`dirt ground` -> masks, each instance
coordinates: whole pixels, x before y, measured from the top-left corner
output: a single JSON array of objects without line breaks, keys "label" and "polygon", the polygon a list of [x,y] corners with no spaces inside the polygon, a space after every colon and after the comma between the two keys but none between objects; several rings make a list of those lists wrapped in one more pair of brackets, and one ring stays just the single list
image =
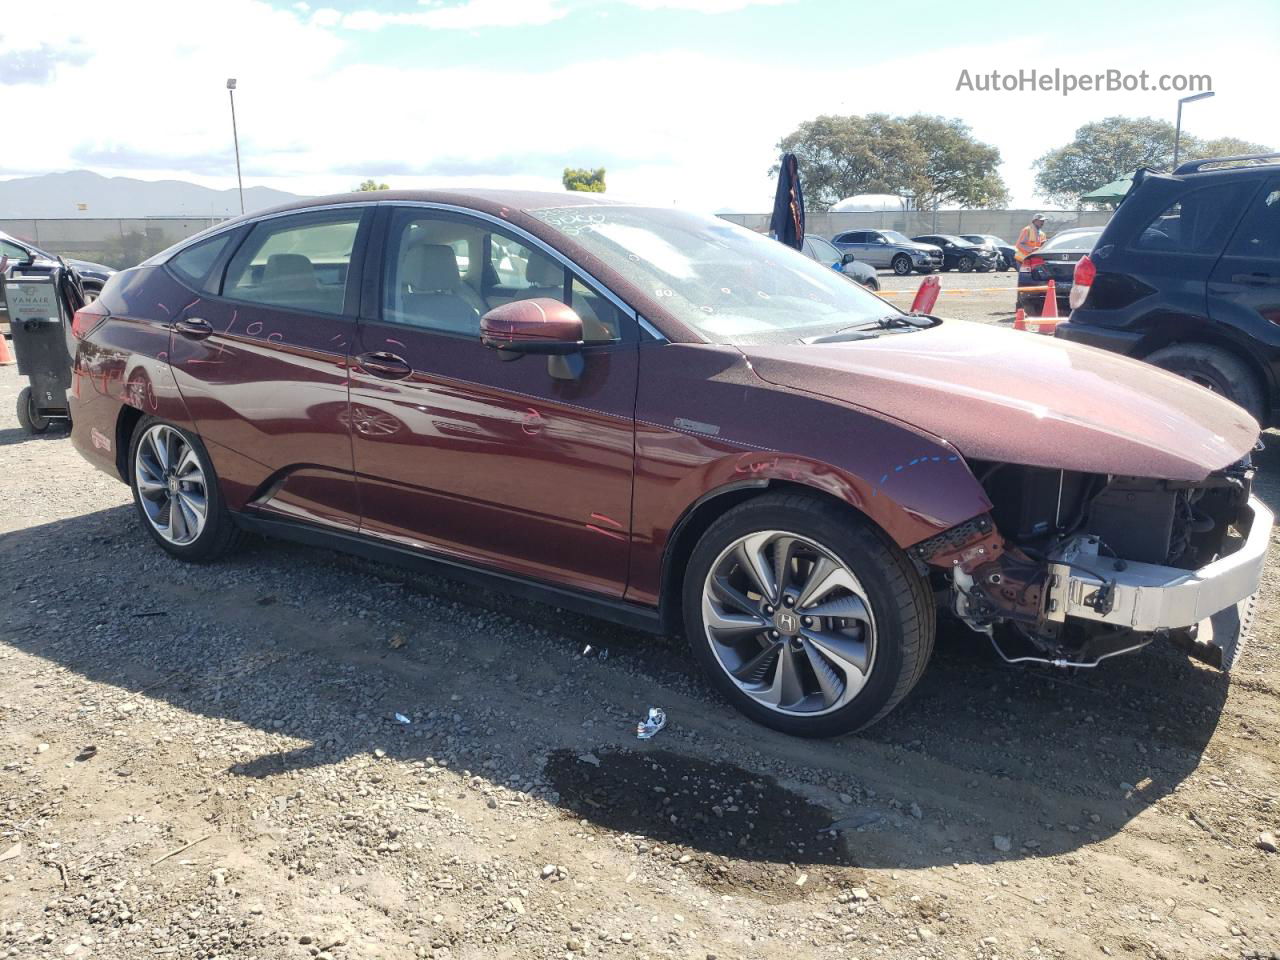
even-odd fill
[{"label": "dirt ground", "polygon": [[[1280,949],[1280,856],[1258,848],[1261,831],[1280,832],[1277,563],[1269,568],[1258,630],[1231,678],[1160,648],[1071,675],[1003,666],[976,635],[948,628],[925,678],[904,705],[867,734],[834,742],[800,742],[748,724],[707,689],[681,647],[591,620],[315,549],[257,540],[219,566],[186,566],[165,557],[135,522],[126,487],[84,464],[61,432],[30,439],[15,424],[16,370],[0,367],[0,958],[157,958],[721,958],[1274,957]],[[1260,492],[1280,508],[1280,442],[1261,455]],[[637,741],[634,725],[651,704],[665,708],[670,724],[651,741]]]},{"label": "dirt ground", "polygon": [[[937,304],[933,312],[938,316],[1011,325],[1014,319],[1017,282],[1017,271],[1012,271],[963,274],[954,270],[936,274],[941,287]],[[880,271],[878,276],[881,286],[880,295],[903,310],[909,307],[924,277],[918,274],[902,277],[895,276],[891,271]]]}]

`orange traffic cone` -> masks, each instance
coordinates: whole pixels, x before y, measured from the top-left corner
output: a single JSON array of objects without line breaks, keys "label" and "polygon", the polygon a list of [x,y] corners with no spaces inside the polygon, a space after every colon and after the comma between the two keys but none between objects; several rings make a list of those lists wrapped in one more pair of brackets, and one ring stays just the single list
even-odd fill
[{"label": "orange traffic cone", "polygon": [[1027,327],[1024,308],[1020,307],[1016,308],[1015,318],[1013,324],[1013,329],[1018,330],[1026,330]]},{"label": "orange traffic cone", "polygon": [[1058,318],[1058,314],[1056,298],[1056,285],[1054,279],[1049,279],[1047,283],[1047,291],[1045,295],[1045,300],[1041,318]]},{"label": "orange traffic cone", "polygon": [[0,335],[0,365],[10,365],[16,362],[9,348],[7,340],[3,335]]}]

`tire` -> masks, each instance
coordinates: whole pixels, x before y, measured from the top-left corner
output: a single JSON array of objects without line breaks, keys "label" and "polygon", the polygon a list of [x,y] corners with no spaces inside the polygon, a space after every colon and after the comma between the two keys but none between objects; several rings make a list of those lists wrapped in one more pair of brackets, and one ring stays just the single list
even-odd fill
[{"label": "tire", "polygon": [[1195,343],[1180,343],[1157,350],[1145,358],[1148,362],[1193,381],[1227,398],[1243,408],[1260,423],[1264,423],[1266,408],[1265,396],[1261,383],[1246,362],[1226,349],[1212,345]]},{"label": "tire", "polygon": [[[685,629],[694,654],[713,686],[747,717],[783,733],[807,737],[831,737],[859,731],[883,717],[903,699],[921,677],[933,648],[936,620],[933,597],[905,555],[868,522],[844,508],[806,495],[768,493],[731,509],[711,525],[691,553],[682,589]],[[750,576],[739,547],[762,559],[763,569],[775,567],[781,550],[787,550],[790,591],[778,592],[773,572]],[[829,588],[804,597],[819,580]]]},{"label": "tire", "polygon": [[49,420],[37,414],[31,389],[29,386],[23,388],[18,395],[16,406],[17,417],[22,428],[29,434],[36,435],[45,433],[51,424]]},{"label": "tire", "polygon": [[974,260],[969,257],[962,257],[958,262],[957,267],[960,273],[968,273],[973,271],[975,264]]},{"label": "tire", "polygon": [[881,288],[877,277],[869,277],[864,285],[866,288],[874,292],[878,292]]},{"label": "tire", "polygon": [[82,282],[82,287],[85,297],[85,304],[93,302],[101,295],[102,285],[94,282]]},{"label": "tire", "polygon": [[[225,555],[237,544],[239,533],[221,495],[210,459],[198,437],[158,418],[144,417],[135,428],[129,445],[128,474],[136,511],[143,526],[166,552],[180,559],[191,562],[208,562]],[[172,510],[176,492],[182,507],[175,517]],[[202,498],[204,509],[202,518],[197,506]]]},{"label": "tire", "polygon": [[893,257],[891,264],[894,273],[899,276],[908,276],[913,270],[911,258],[904,254],[900,254]]}]

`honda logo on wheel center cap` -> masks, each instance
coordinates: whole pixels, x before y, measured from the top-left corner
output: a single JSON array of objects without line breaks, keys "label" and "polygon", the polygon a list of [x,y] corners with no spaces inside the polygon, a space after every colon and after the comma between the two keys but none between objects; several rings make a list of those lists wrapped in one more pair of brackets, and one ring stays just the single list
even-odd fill
[{"label": "honda logo on wheel center cap", "polygon": [[778,613],[775,620],[776,626],[779,632],[790,635],[797,632],[799,624],[796,615],[790,612],[783,611]]}]

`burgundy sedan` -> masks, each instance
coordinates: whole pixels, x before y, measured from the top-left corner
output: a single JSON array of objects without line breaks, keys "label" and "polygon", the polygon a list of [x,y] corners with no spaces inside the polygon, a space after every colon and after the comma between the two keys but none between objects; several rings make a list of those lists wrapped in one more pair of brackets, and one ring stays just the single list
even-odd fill
[{"label": "burgundy sedan", "polygon": [[1065,342],[904,313],[796,251],[719,219],[611,202],[596,195],[448,191],[359,194],[309,201],[224,223],[116,276],[74,320],[73,443],[88,460],[131,485],[140,523],[166,552],[190,561],[213,561],[248,530],[425,566],[645,629],[684,633],[713,684],[747,716],[791,734],[833,735],[861,728],[887,713],[918,681],[930,656],[939,605],[985,635],[1005,659],[1084,668],[1164,638],[1228,668],[1245,636],[1272,520],[1250,490],[1257,423],[1227,400],[1153,367]]}]

